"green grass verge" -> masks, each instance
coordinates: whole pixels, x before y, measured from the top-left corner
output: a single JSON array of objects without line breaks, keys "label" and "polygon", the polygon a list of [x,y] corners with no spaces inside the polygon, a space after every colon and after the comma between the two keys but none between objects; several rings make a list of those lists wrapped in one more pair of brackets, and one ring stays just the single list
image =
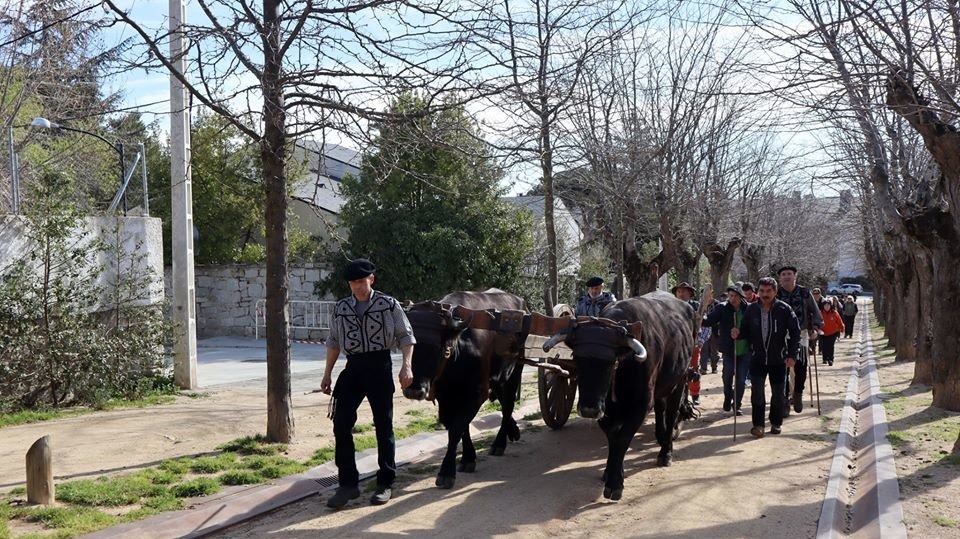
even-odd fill
[{"label": "green grass verge", "polygon": [[220,488],[220,483],[215,479],[207,477],[199,477],[174,486],[170,491],[176,498],[185,498],[207,496],[217,493]]},{"label": "green grass verge", "polygon": [[257,484],[263,482],[264,478],[256,471],[252,470],[230,470],[220,475],[218,479],[222,485],[244,485]]},{"label": "green grass verge", "polygon": [[210,474],[219,472],[233,468],[237,464],[236,454],[227,452],[216,456],[196,458],[190,466],[190,471],[199,474]]},{"label": "green grass verge", "polygon": [[273,455],[287,451],[287,445],[278,443],[271,443],[267,441],[265,436],[259,434],[240,438],[231,441],[216,448],[225,452],[232,452],[241,455]]},{"label": "green grass verge", "polygon": [[59,501],[82,506],[123,506],[138,503],[142,498],[162,495],[168,489],[163,485],[154,483],[150,477],[142,474],[133,474],[111,478],[101,478],[94,480],[80,480],[63,483],[56,487],[56,496]]}]

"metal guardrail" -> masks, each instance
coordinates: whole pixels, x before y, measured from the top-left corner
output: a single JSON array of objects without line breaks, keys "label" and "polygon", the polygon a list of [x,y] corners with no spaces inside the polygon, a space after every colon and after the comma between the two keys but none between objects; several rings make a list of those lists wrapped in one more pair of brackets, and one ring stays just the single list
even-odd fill
[{"label": "metal guardrail", "polygon": [[[290,312],[290,329],[329,330],[333,315],[333,311],[336,301],[316,301],[295,300],[287,302]],[[255,338],[259,339],[260,328],[266,328],[265,311],[266,299],[259,299],[255,304]]]}]

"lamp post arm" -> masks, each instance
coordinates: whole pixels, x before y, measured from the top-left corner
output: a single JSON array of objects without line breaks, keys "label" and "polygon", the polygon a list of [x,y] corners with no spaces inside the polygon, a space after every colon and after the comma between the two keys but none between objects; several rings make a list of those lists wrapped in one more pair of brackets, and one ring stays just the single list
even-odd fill
[{"label": "lamp post arm", "polygon": [[54,128],[63,130],[76,132],[92,136],[104,142],[120,154],[121,158],[123,157],[123,154],[119,144],[110,141],[104,137],[95,133],[88,131],[76,128],[66,126],[62,125],[58,125]]}]

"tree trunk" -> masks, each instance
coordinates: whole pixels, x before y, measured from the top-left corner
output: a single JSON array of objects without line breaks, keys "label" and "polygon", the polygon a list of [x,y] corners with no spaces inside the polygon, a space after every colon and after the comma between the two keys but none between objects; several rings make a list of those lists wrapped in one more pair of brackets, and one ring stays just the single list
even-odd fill
[{"label": "tree trunk", "polygon": [[[544,221],[546,230],[547,250],[547,279],[545,283],[545,312],[550,313],[558,300],[558,290],[559,286],[557,242],[554,215],[553,167],[552,158],[552,145],[550,129],[550,119],[545,116],[541,116],[541,154],[540,158],[544,191]],[[545,105],[542,110],[546,110]]]},{"label": "tree trunk", "polygon": [[707,259],[710,267],[711,280],[713,287],[717,294],[726,289],[729,279],[729,275],[733,262],[735,253],[743,242],[738,238],[732,238],[725,247],[715,243],[705,245],[701,246],[704,255]]},{"label": "tree trunk", "polygon": [[294,423],[292,407],[288,297],[287,246],[286,218],[288,201],[285,171],[286,147],[284,97],[281,76],[280,36],[281,24],[278,15],[278,0],[263,0],[264,34],[263,103],[264,133],[261,143],[261,154],[266,194],[265,209],[266,241],[266,317],[267,365],[267,439],[272,442],[290,443],[294,434]]},{"label": "tree trunk", "polygon": [[741,259],[747,270],[747,280],[756,287],[761,276],[760,272],[760,268],[765,248],[764,246],[754,245],[741,245],[740,252]]},{"label": "tree trunk", "polygon": [[956,317],[956,306],[960,304],[960,281],[956,277],[956,269],[960,264],[960,136],[955,127],[941,120],[927,101],[909,82],[909,74],[899,70],[890,74],[887,80],[887,106],[910,123],[911,127],[919,133],[939,168],[941,175],[936,187],[938,194],[947,202],[947,209],[938,204],[931,204],[905,216],[904,223],[908,233],[924,246],[929,254],[930,286],[926,287],[931,320],[933,406],[960,412],[960,317]]}]

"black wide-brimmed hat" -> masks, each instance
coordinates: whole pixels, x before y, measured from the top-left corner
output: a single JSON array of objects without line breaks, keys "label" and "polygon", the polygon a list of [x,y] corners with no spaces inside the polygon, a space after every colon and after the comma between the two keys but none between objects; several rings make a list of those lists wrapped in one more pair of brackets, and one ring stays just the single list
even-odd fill
[{"label": "black wide-brimmed hat", "polygon": [[375,265],[369,260],[363,258],[359,258],[350,262],[344,270],[344,276],[345,280],[350,281],[361,279],[366,277],[375,273],[376,269]]},{"label": "black wide-brimmed hat", "polygon": [[675,294],[677,289],[684,288],[690,290],[691,294],[696,294],[696,289],[691,286],[688,282],[682,282],[672,288],[671,289],[671,293]]},{"label": "black wide-brimmed hat", "polygon": [[605,282],[602,278],[598,276],[593,276],[595,277],[592,277],[586,281],[586,286],[589,287],[593,287],[600,286]]},{"label": "black wide-brimmed hat", "polygon": [[791,265],[784,265],[777,270],[777,274],[778,276],[784,271],[788,271],[786,270],[792,271],[795,273],[799,272],[798,271],[796,266]]}]

